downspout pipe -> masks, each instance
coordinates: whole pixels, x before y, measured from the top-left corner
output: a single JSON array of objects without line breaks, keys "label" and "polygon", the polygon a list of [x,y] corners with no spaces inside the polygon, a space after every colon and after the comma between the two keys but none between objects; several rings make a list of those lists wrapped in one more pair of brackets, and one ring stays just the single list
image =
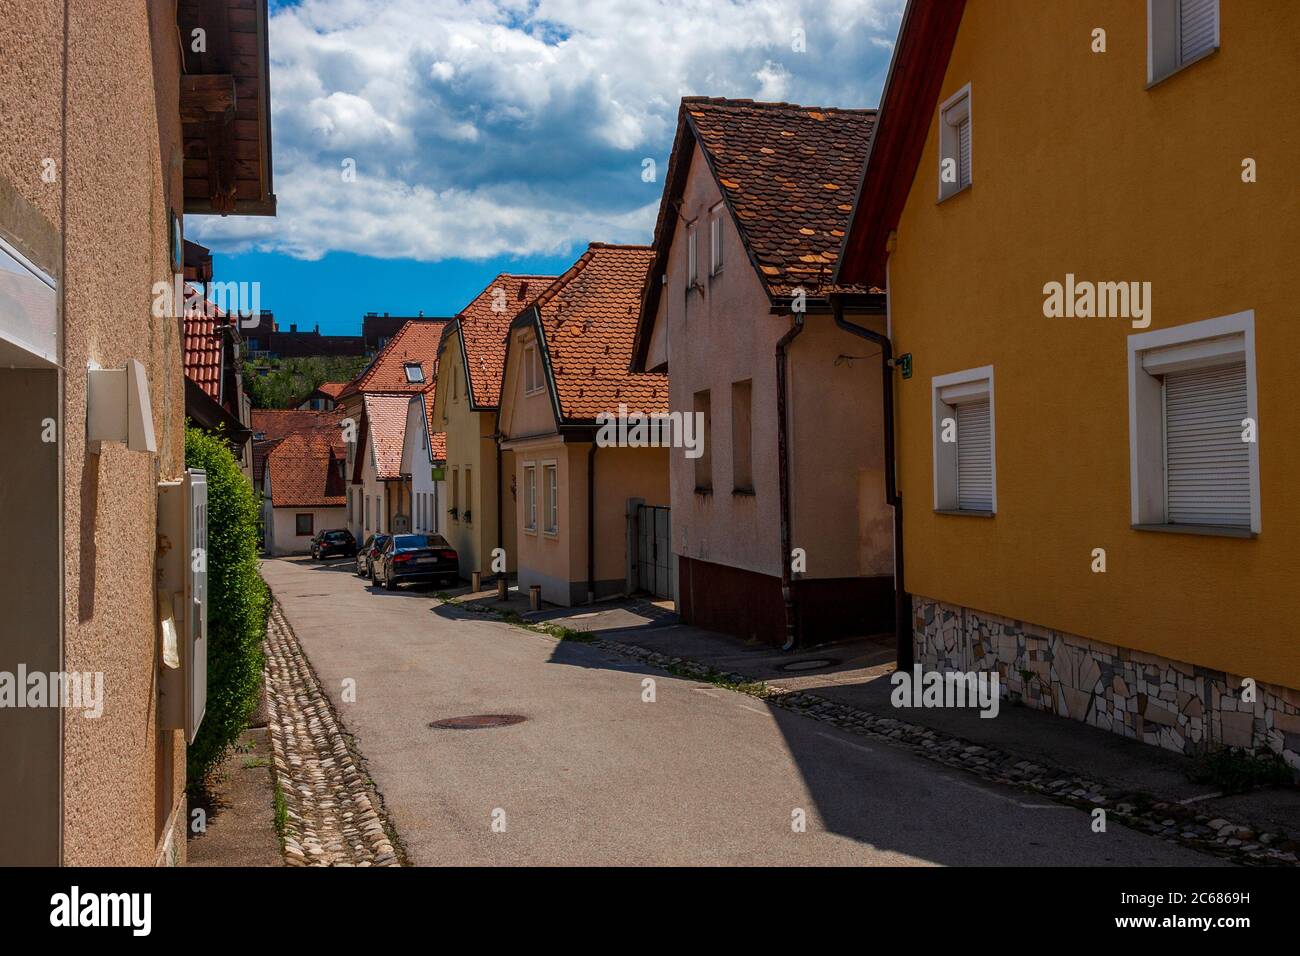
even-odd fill
[{"label": "downspout pipe", "polygon": [[881,351],[882,399],[883,414],[886,499],[893,513],[894,551],[896,665],[898,670],[910,673],[913,667],[912,613],[904,579],[903,520],[902,500],[897,485],[894,398],[894,364],[891,341],[887,336],[846,320],[844,316],[844,301],[842,297],[831,296],[835,326],[845,331],[877,344]]},{"label": "downspout pipe", "polygon": [[588,461],[587,541],[587,581],[588,603],[594,603],[595,599],[595,498],[595,459],[598,445],[593,435],[592,443],[589,448]]},{"label": "downspout pipe", "polygon": [[[503,517],[503,486],[504,476],[502,472],[503,464],[503,451],[501,445],[501,435],[499,429],[493,436],[495,444],[496,472],[496,521],[497,525],[496,548],[504,554]],[[509,573],[508,568],[510,556],[506,555],[504,576],[508,577]]]},{"label": "downspout pipe", "polygon": [[788,454],[787,375],[788,345],[804,330],[804,313],[794,312],[791,317],[791,327],[778,341],[775,348],[777,388],[778,476],[779,489],[781,590],[784,607],[784,618],[786,638],[781,650],[792,651],[797,644],[797,618],[795,602],[792,590],[790,490]]}]

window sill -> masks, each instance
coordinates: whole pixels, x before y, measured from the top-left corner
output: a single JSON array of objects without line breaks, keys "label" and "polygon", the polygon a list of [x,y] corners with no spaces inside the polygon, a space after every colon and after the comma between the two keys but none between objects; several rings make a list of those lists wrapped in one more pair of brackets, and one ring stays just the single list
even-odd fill
[{"label": "window sill", "polygon": [[938,199],[936,204],[942,204],[971,190],[973,186],[973,181],[947,194],[942,196]]},{"label": "window sill", "polygon": [[700,487],[696,486],[694,490],[694,494],[702,496],[712,496],[714,490],[710,487]]},{"label": "window sill", "polygon": [[525,527],[521,529],[523,533],[528,534],[536,537],[538,533],[536,528]]},{"label": "window sill", "polygon": [[542,532],[543,536],[549,539],[554,540],[558,540],[558,528],[553,530],[545,530]]},{"label": "window sill", "polygon": [[1219,537],[1227,537],[1243,539],[1253,539],[1257,537],[1257,533],[1248,528],[1235,526],[1197,525],[1187,524],[1131,524],[1132,530]]},{"label": "window sill", "polygon": [[732,497],[754,498],[756,495],[754,488],[734,488],[732,491]]},{"label": "window sill", "polygon": [[961,509],[934,509],[934,513],[942,515],[971,517],[986,518],[994,518],[997,512],[989,511],[969,510]]},{"label": "window sill", "polygon": [[1179,65],[1171,71],[1147,83],[1145,89],[1150,90],[1186,70],[1197,63],[1217,53],[1220,47],[1216,46]]}]

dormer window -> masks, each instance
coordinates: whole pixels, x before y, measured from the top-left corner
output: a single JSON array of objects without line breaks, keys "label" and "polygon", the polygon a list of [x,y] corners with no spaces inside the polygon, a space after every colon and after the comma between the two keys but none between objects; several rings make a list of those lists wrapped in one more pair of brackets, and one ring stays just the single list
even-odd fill
[{"label": "dormer window", "polygon": [[404,369],[407,383],[420,384],[424,383],[424,374],[421,365],[415,362],[409,362],[404,364]]}]

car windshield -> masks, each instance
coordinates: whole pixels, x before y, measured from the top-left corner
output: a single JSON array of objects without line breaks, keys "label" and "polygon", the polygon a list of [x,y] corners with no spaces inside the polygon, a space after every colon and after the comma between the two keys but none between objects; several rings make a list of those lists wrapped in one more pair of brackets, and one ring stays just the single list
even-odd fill
[{"label": "car windshield", "polygon": [[408,534],[395,537],[395,550],[401,551],[434,548],[448,547],[442,536],[417,534]]}]

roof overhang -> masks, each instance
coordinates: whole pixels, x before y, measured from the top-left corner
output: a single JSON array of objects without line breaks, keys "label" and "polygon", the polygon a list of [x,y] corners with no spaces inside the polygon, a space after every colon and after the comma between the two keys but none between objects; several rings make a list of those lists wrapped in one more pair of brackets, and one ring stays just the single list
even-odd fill
[{"label": "roof overhang", "polygon": [[834,284],[884,287],[888,237],[895,230],[915,176],[967,0],[909,0],[891,61],[855,204],[833,279]]},{"label": "roof overhang", "polygon": [[184,213],[189,214],[276,215],[276,202],[272,180],[267,0],[180,0],[177,6],[177,21],[184,60],[180,96],[184,159]]}]

